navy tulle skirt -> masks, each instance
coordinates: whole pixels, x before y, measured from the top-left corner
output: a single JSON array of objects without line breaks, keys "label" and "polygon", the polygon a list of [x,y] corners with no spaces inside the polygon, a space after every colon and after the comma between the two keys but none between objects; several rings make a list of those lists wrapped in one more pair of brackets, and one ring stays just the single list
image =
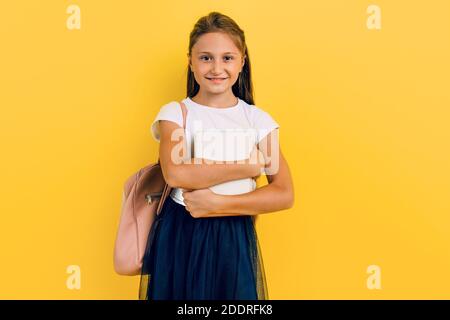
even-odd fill
[{"label": "navy tulle skirt", "polygon": [[176,202],[168,195],[159,215],[156,217],[149,234],[140,280],[139,299],[150,300],[268,300],[268,294],[261,254],[253,219],[251,215],[230,216],[203,218],[193,218],[184,206]]}]

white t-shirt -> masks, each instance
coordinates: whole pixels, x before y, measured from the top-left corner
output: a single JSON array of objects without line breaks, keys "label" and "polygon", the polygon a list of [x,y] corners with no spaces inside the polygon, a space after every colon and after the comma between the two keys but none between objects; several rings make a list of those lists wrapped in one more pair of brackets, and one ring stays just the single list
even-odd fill
[{"label": "white t-shirt", "polygon": [[[251,105],[238,98],[238,103],[232,107],[222,108],[211,107],[199,104],[187,97],[183,101],[187,109],[186,122],[186,139],[187,149],[186,158],[189,159],[198,153],[194,144],[194,138],[198,138],[198,132],[213,132],[217,131],[222,132],[231,130],[238,131],[254,131],[254,137],[253,142],[258,143],[268,134],[274,129],[279,128],[279,124],[266,112],[254,105]],[[183,116],[181,107],[179,102],[173,101],[162,106],[151,126],[151,134],[156,141],[160,142],[159,120],[166,120],[173,121],[183,128]],[[215,193],[234,194],[229,190],[244,190],[251,191],[256,188],[256,182],[251,178],[226,182],[222,184],[210,187],[214,191],[224,191]],[[173,188],[170,195],[173,200],[178,203],[184,205],[181,188]],[[246,152],[252,150],[245,147]],[[202,155],[207,153],[202,149]],[[238,191],[234,193],[242,193],[242,191]],[[223,138],[223,141],[230,141]]]}]

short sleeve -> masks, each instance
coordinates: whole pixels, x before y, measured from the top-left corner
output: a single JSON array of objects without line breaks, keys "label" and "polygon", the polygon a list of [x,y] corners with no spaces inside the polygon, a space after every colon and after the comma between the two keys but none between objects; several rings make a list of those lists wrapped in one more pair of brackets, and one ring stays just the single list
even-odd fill
[{"label": "short sleeve", "polygon": [[183,127],[183,116],[180,104],[177,102],[173,101],[161,107],[161,108],[151,125],[151,133],[153,137],[156,141],[160,142],[160,137],[159,120],[168,120],[177,123],[181,127]]},{"label": "short sleeve", "polygon": [[266,136],[272,131],[277,128],[279,128],[279,124],[274,120],[270,114],[262,110],[259,110],[259,114],[256,116],[255,123],[255,129],[257,130],[256,135],[257,133],[257,143],[260,143],[262,139]]}]

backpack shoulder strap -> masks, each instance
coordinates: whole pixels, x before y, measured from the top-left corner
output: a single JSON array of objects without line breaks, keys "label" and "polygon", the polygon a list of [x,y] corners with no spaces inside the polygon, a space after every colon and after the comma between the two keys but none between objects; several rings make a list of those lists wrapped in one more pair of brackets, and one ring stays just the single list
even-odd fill
[{"label": "backpack shoulder strap", "polygon": [[180,102],[181,110],[182,108],[183,120],[183,127],[185,130],[186,122],[186,117],[187,109],[184,103],[182,102]]}]

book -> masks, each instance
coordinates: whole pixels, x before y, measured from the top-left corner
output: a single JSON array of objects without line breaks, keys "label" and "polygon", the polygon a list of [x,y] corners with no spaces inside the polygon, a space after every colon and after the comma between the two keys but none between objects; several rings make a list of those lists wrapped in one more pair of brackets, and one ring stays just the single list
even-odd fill
[{"label": "book", "polygon": [[[214,161],[236,161],[248,159],[253,149],[256,145],[256,135],[254,129],[244,129],[238,128],[228,129],[224,129],[210,128],[212,129],[199,130],[195,132],[193,137],[194,147],[194,157]],[[256,186],[256,181],[252,177],[224,182],[210,187],[213,192],[217,194],[230,195],[246,193],[255,190]]]}]

